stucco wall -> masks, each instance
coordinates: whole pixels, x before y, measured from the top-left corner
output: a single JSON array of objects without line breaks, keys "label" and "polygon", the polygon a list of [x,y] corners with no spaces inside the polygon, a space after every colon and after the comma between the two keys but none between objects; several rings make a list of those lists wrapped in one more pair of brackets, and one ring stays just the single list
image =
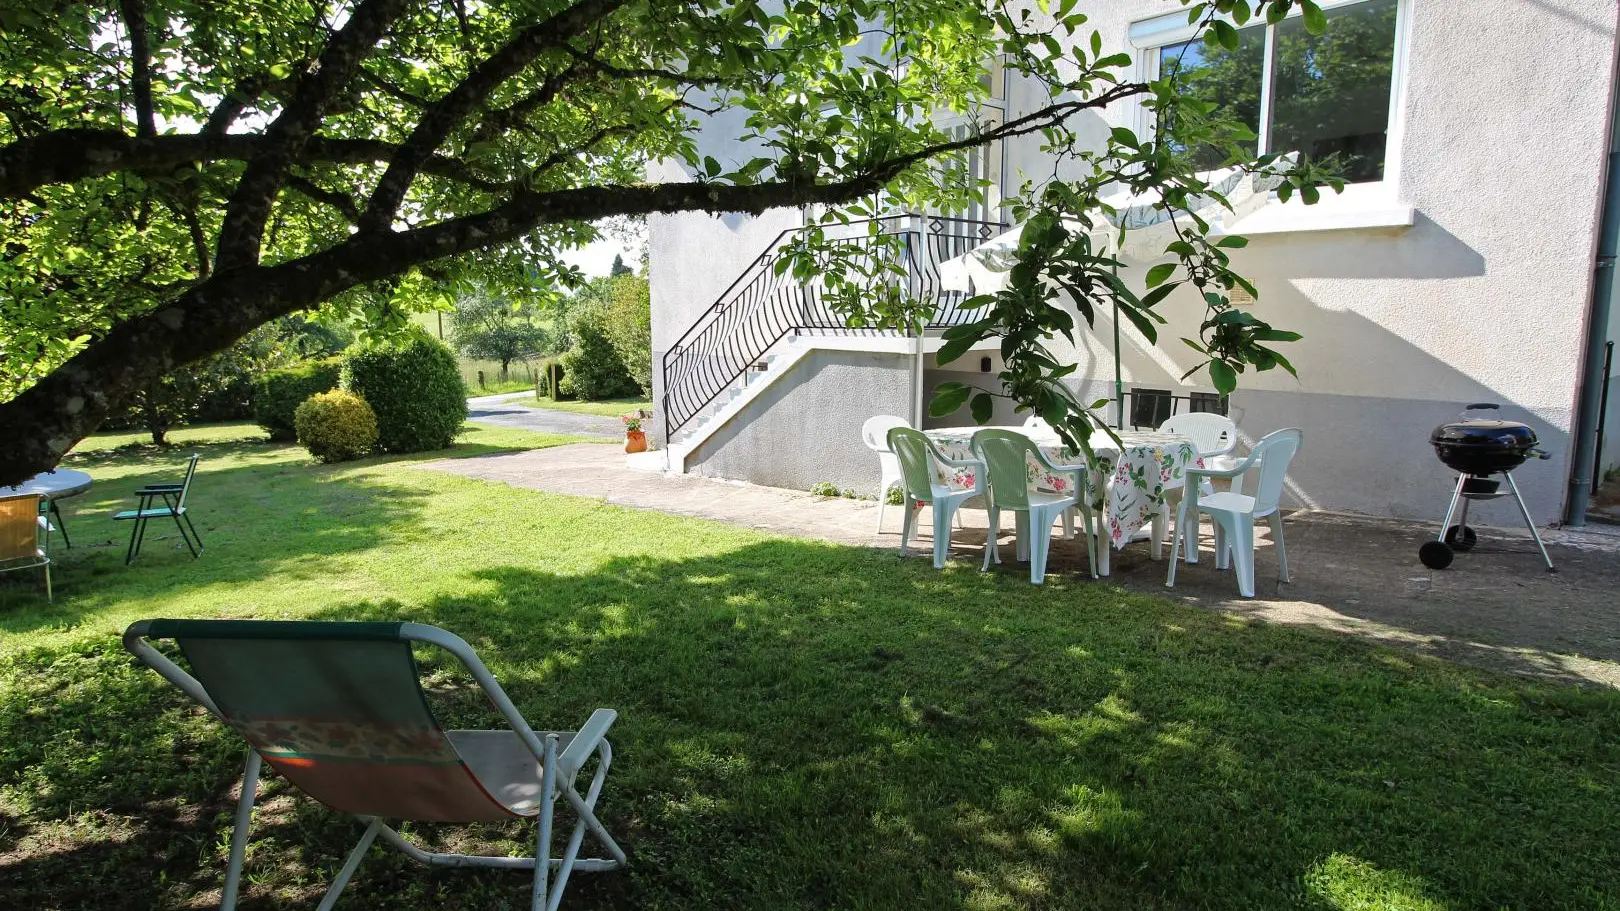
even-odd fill
[{"label": "stucco wall", "polygon": [[[1427,431],[1471,401],[1494,401],[1535,426],[1555,460],[1530,464],[1517,474],[1539,520],[1559,519],[1572,446],[1570,438],[1601,193],[1618,0],[1471,0],[1467,4],[1409,0],[1399,171],[1388,184],[1388,200],[1416,208],[1412,227],[1257,235],[1234,261],[1260,288],[1259,315],[1306,338],[1285,348],[1301,372],[1298,381],[1281,372],[1242,376],[1233,414],[1251,440],[1281,426],[1302,426],[1307,442],[1295,472],[1299,501],[1329,509],[1433,519],[1443,511],[1450,482],[1426,445]],[[681,298],[706,281],[723,286],[735,273],[718,267],[711,236],[756,249],[779,229],[780,222],[749,222],[706,233],[683,218],[655,221],[653,256],[655,324],[680,320]],[[1160,306],[1170,319],[1153,348],[1127,327],[1122,358],[1126,382],[1160,388],[1208,389],[1202,376],[1180,382],[1193,354],[1175,339],[1195,333],[1203,307],[1189,295],[1176,295]],[[1185,9],[1175,0],[1082,0],[1109,52],[1137,53],[1128,40],[1130,23]],[[1093,335],[1055,352],[1078,360],[1096,389],[1112,379],[1111,328],[1104,317]],[[1032,138],[1004,149],[1007,186],[1051,172]],[[1100,137],[1111,124],[1139,126],[1136,109],[1122,103],[1082,125]],[[1016,80],[1009,90],[1009,117],[1044,102]],[[698,250],[705,265],[660,263],[665,251],[691,259]],[[1139,286],[1145,263],[1124,276]],[[843,445],[859,449],[853,433]]]},{"label": "stucco wall", "polygon": [[[1302,488],[1322,507],[1384,515],[1432,517],[1444,509],[1446,476],[1425,445],[1428,429],[1472,401],[1496,401],[1536,426],[1555,460],[1528,465],[1519,475],[1538,520],[1553,521],[1561,515],[1603,173],[1616,18],[1616,0],[1475,0],[1467,4],[1410,0],[1399,170],[1389,200],[1416,207],[1413,227],[1258,235],[1233,261],[1260,289],[1257,314],[1306,338],[1285,348],[1301,373],[1298,381],[1280,372],[1242,377],[1234,405],[1248,437],[1288,425],[1304,427],[1307,440],[1299,471]],[[1127,327],[1123,358],[1126,383],[1176,389],[1194,354],[1174,339],[1195,332],[1202,308],[1191,294],[1173,296],[1160,308],[1172,319],[1155,350]],[[1111,51],[1139,52],[1128,43],[1130,24],[1182,8],[1172,0],[1112,0],[1082,4]],[[1068,353],[1111,375],[1109,345],[1092,338]],[[1025,144],[1008,152],[1009,160],[1039,173],[1039,156]],[[1105,113],[1108,123],[1137,126],[1135,110],[1123,103]],[[1040,103],[1024,85],[1011,92],[1015,109]],[[1145,263],[1126,275],[1139,287]],[[1101,320],[1098,334],[1107,339],[1112,330]]]},{"label": "stucco wall", "polygon": [[877,414],[906,415],[910,413],[912,356],[843,351],[816,351],[799,361],[737,416],[703,443],[688,459],[689,470],[700,475],[744,480],[777,487],[807,489],[822,480],[872,495],[879,480],[878,458],[861,444],[860,429],[865,420]]}]

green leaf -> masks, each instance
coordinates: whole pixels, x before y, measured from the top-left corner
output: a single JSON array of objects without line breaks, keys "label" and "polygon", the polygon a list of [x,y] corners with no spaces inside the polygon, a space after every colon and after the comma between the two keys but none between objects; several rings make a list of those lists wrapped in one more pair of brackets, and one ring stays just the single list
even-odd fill
[{"label": "green leaf", "polygon": [[1304,22],[1307,32],[1313,35],[1323,34],[1328,28],[1328,18],[1324,12],[1315,0],[1299,0],[1302,10]]},{"label": "green leaf", "polygon": [[1227,235],[1222,237],[1216,242],[1216,246],[1222,248],[1235,249],[1239,249],[1247,247],[1249,243],[1248,238],[1238,235]]},{"label": "green leaf", "polygon": [[1208,368],[1212,384],[1217,391],[1224,395],[1228,395],[1236,389],[1237,383],[1236,373],[1230,365],[1224,361],[1218,359],[1210,361]]},{"label": "green leaf", "polygon": [[1237,29],[1231,24],[1223,20],[1215,20],[1212,24],[1216,37],[1222,47],[1235,53],[1240,48],[1240,39]]},{"label": "green leaf", "polygon": [[1164,283],[1175,273],[1180,263],[1163,263],[1153,266],[1148,272],[1146,278],[1146,287],[1154,288]]},{"label": "green leaf", "polygon": [[984,425],[989,422],[993,414],[993,400],[988,393],[980,392],[972,397],[970,405],[971,415],[976,424]]},{"label": "green leaf", "polygon": [[930,415],[934,417],[945,417],[960,409],[974,391],[973,387],[960,382],[949,381],[937,387],[929,408]]},{"label": "green leaf", "polygon": [[710,156],[706,156],[703,161],[705,173],[710,179],[718,176],[723,172],[723,168],[717,160]]}]

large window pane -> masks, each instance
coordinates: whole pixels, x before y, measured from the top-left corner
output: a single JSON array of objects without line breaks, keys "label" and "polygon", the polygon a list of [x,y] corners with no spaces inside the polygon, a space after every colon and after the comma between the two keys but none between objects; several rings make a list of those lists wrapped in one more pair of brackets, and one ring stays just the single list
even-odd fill
[{"label": "large window pane", "polygon": [[[1261,101],[1266,35],[1265,27],[1250,27],[1240,31],[1240,44],[1236,51],[1209,47],[1199,40],[1160,49],[1160,73],[1179,82],[1181,93],[1219,105],[1223,116],[1241,121],[1259,134]],[[1212,169],[1223,164],[1227,156],[1215,148],[1203,147],[1192,151],[1195,164],[1201,169]],[[1250,156],[1258,153],[1254,143],[1250,143],[1245,150]]]},{"label": "large window pane", "polygon": [[1328,28],[1322,36],[1309,36],[1299,16],[1277,25],[1269,150],[1275,152],[1302,152],[1314,159],[1339,156],[1341,172],[1352,182],[1379,181],[1384,177],[1398,0],[1374,0],[1330,11]]}]

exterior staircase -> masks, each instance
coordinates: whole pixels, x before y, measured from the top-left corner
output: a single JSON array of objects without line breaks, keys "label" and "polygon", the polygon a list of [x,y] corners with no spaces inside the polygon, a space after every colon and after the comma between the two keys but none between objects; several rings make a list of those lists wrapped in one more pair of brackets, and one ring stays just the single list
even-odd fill
[{"label": "exterior staircase", "polygon": [[[646,460],[644,467],[684,473],[688,456],[723,426],[744,413],[748,405],[808,354],[817,350],[903,351],[913,342],[897,331],[851,326],[823,300],[820,287],[776,272],[783,248],[801,228],[782,232],[666,353],[660,366],[662,381],[659,418],[665,441],[661,458]],[[966,253],[1003,230],[1002,225],[927,215],[902,215],[851,223],[846,242],[855,247],[850,254],[861,257],[881,248],[886,256],[898,249],[898,268],[881,280],[903,282],[907,294],[916,300],[934,302],[927,328],[943,328],[968,322],[973,313],[959,309],[967,294],[942,289],[938,265]],[[900,242],[874,240],[871,227],[875,220],[879,237],[898,237]]]}]

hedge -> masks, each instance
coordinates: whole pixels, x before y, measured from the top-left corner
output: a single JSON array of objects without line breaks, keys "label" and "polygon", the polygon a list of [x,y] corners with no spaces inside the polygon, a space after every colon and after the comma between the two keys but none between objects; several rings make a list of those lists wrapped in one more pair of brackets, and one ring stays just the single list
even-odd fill
[{"label": "hedge", "polygon": [[450,447],[466,420],[468,412],[458,361],[450,349],[420,328],[414,326],[392,337],[374,340],[349,350],[343,363],[347,388],[365,399],[375,413],[379,431],[379,447],[387,452],[402,453]]},{"label": "hedge", "polygon": [[274,440],[290,441],[296,439],[295,413],[298,408],[313,395],[335,389],[339,384],[342,362],[338,357],[306,362],[266,372],[257,379],[253,400],[254,418]]}]

